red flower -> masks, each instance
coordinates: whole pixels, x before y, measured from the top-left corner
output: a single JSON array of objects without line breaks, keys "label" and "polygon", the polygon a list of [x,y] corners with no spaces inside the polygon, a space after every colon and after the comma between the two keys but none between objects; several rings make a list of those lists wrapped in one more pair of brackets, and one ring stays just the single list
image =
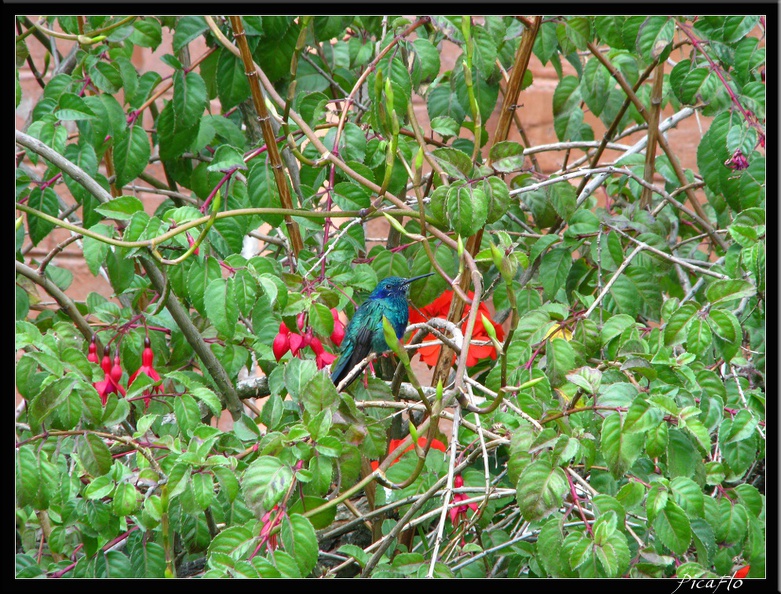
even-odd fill
[{"label": "red flower", "polygon": [[[391,439],[388,446],[388,452],[389,454],[395,450],[404,440],[404,438],[400,439]],[[431,443],[431,448],[446,452],[446,445],[434,438]],[[391,466],[400,460],[401,457],[406,453],[413,450],[414,445],[410,444],[402,453],[398,455],[394,461],[389,465]],[[425,437],[418,437],[418,446],[421,448],[425,448],[427,441]],[[379,467],[379,461],[371,461],[371,466],[374,471]]]},{"label": "red flower", "polygon": [[340,320],[338,311],[334,308],[332,308],[331,311],[334,321],[334,327],[332,332],[330,338],[334,345],[340,346],[344,338],[345,334],[345,328],[344,324]]},{"label": "red flower", "polygon": [[326,351],[322,345],[321,341],[316,337],[312,337],[311,340],[310,345],[316,356],[317,369],[321,369],[330,364],[336,359],[336,355],[333,354]]},{"label": "red flower", "polygon": [[[410,308],[410,324],[423,322],[436,317],[447,318],[453,296],[453,290],[445,292],[432,303],[422,309],[420,314],[415,308]],[[493,344],[477,345],[471,344],[467,356],[467,366],[471,367],[486,358],[496,359],[496,351]],[[418,349],[422,361],[431,367],[435,365],[439,356],[441,345],[433,345]],[[478,307],[478,312],[484,314],[491,322],[495,329],[498,341],[504,340],[504,332],[502,326],[491,319],[490,313],[485,303],[481,302]],[[491,341],[482,323],[479,318],[473,329],[472,340],[481,341]],[[463,333],[466,329],[468,316],[471,306],[466,304],[464,311],[464,321],[461,327]],[[424,341],[434,339],[430,334],[424,337]],[[470,291],[467,296],[473,298],[474,293]]]},{"label": "red flower", "polygon": [[[104,354],[101,363],[101,367],[104,372],[104,379],[94,384],[93,384],[99,395],[104,406],[107,402],[109,394],[113,393],[117,393],[123,396],[126,394],[125,390],[119,383],[122,373],[118,351],[115,354],[113,365],[109,354],[109,346],[104,347]],[[96,352],[95,357],[97,358]]]},{"label": "red flower", "polygon": [[[151,348],[149,338],[145,337],[144,343],[145,347],[142,353],[142,365],[129,379],[128,385],[129,387],[142,372],[156,382],[161,380],[159,373],[153,368],[154,354]],[[161,386],[157,386],[144,391],[144,397],[145,407],[148,407],[151,400],[151,392],[161,392]]]},{"label": "red flower", "polygon": [[[307,327],[303,335],[294,333],[289,330],[283,321],[279,327],[279,331],[273,340],[272,349],[275,357],[278,362],[289,350],[294,357],[300,357],[300,352],[308,346],[312,348],[316,356],[316,363],[319,370],[329,365],[336,359],[336,355],[330,353],[325,350],[320,339],[315,336],[311,327]],[[298,316],[297,323],[300,330],[305,329],[303,313]],[[342,335],[344,334],[342,327]]]},{"label": "red flower", "polygon": [[[274,505],[274,507],[263,515],[261,519],[262,529],[261,527],[260,536],[261,544],[265,539],[267,542],[268,550],[275,550],[278,544],[277,539],[277,533],[272,533],[272,530],[280,523],[282,515],[279,511],[278,505]],[[276,515],[272,518],[272,516],[276,511]]]},{"label": "red flower", "polygon": [[[449,513],[451,521],[454,527],[457,527],[462,519],[466,519],[468,509],[472,509],[473,511],[477,511],[478,507],[476,502],[472,502],[464,505],[454,505],[450,508]],[[454,504],[469,499],[468,495],[464,493],[454,493],[453,498]],[[463,477],[459,474],[454,477],[454,488],[459,488],[463,487]]]},{"label": "red flower", "polygon": [[276,335],[272,345],[272,349],[276,360],[279,361],[290,348],[290,333],[283,321],[280,325],[278,334]]}]

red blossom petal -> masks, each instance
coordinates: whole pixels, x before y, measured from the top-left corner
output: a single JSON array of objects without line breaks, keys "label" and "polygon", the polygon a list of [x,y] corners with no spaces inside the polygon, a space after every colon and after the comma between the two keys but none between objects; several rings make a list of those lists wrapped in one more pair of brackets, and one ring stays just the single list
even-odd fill
[{"label": "red blossom petal", "polygon": [[290,349],[293,356],[297,356],[298,351],[302,348],[303,338],[302,336],[291,332],[288,336],[290,345]]}]

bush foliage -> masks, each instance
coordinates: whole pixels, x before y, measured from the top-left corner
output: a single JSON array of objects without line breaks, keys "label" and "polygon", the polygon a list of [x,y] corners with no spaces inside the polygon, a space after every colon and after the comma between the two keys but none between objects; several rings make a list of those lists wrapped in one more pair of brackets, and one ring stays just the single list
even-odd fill
[{"label": "bush foliage", "polygon": [[[765,20],[760,16],[438,17],[265,16],[237,17],[67,16],[17,19],[16,106],[23,100],[18,69],[26,65],[42,86],[16,139],[16,392],[16,576],[21,577],[302,577],[323,575],[477,577],[715,577],[749,566],[749,577],[765,576]],[[436,317],[415,327],[395,357],[376,360],[372,376],[338,392],[324,369],[337,353],[338,331],[380,279],[436,273],[411,285],[410,303]],[[554,136],[535,146],[520,124],[531,54],[559,74],[552,103]],[[69,297],[73,276],[55,257],[74,241],[92,274],[107,279],[114,294]],[[702,134],[693,171],[681,165],[679,148],[664,132],[687,118],[701,118]],[[136,67],[135,53],[162,55],[168,75]],[[434,369],[431,381],[413,363],[422,333]],[[543,151],[557,155],[559,170],[544,172],[537,161]],[[439,57],[446,47],[457,57],[450,71]],[[29,48],[44,45],[46,60],[32,60]],[[139,200],[139,191],[158,194],[155,204]],[[422,123],[412,101],[428,111]]]}]

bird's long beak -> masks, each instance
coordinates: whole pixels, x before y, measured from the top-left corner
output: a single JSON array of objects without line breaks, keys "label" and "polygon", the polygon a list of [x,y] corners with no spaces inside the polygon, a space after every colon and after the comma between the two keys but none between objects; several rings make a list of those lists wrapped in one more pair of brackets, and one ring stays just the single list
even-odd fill
[{"label": "bird's long beak", "polygon": [[405,278],[404,284],[407,285],[411,284],[412,282],[432,275],[436,273],[432,272],[431,272],[426,274],[425,274],[406,279]]}]

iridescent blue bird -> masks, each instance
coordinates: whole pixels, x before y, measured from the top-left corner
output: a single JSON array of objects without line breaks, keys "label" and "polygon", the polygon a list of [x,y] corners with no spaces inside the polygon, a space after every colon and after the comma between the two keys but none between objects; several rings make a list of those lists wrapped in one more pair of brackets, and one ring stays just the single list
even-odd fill
[{"label": "iridescent blue bird", "polygon": [[[410,278],[388,277],[379,282],[377,286],[364,303],[359,306],[346,328],[344,341],[341,346],[339,358],[332,369],[331,378],[337,387],[353,368],[372,352],[383,353],[390,350],[384,337],[382,318],[386,317],[393,327],[399,340],[404,334],[409,320],[409,309],[407,299],[409,287],[413,281],[430,276],[435,273],[429,273]],[[353,382],[356,376],[347,385]]]}]

